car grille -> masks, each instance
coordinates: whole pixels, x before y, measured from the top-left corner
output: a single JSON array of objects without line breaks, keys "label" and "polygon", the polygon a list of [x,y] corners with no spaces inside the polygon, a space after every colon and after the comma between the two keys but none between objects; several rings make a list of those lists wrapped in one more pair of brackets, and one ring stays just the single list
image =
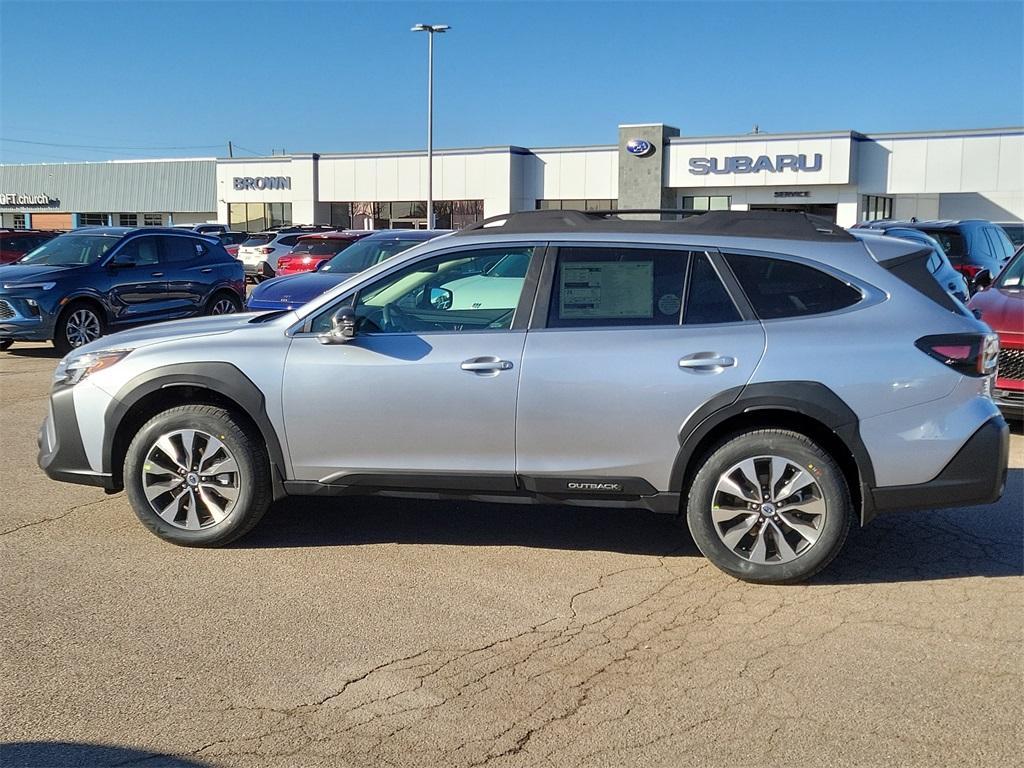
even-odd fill
[{"label": "car grille", "polygon": [[1000,350],[998,362],[998,377],[1015,380],[1024,380],[1024,349],[1011,349],[1005,348]]},{"label": "car grille", "polygon": [[14,317],[16,313],[11,305],[6,301],[0,299],[0,320],[5,320]]}]

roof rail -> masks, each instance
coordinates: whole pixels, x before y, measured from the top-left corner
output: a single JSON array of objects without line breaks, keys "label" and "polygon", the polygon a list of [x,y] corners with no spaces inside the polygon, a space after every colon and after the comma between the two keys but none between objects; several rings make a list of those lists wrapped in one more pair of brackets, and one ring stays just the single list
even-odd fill
[{"label": "roof rail", "polygon": [[[525,211],[490,217],[456,232],[456,238],[489,233],[500,234],[544,234],[548,233],[623,232],[753,237],[830,242],[855,240],[846,230],[826,218],[800,212],[760,211],[717,211],[701,212],[677,209],[621,209],[593,211],[563,210]],[[682,220],[633,220],[620,218],[621,214],[650,213],[681,215]]]}]

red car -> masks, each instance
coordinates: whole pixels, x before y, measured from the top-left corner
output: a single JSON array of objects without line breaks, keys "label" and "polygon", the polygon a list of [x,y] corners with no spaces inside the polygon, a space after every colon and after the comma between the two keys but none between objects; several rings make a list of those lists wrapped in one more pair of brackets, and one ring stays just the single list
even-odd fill
[{"label": "red car", "polygon": [[0,264],[12,263],[19,260],[29,252],[61,233],[54,231],[32,230],[22,229],[0,229]]},{"label": "red car", "polygon": [[1024,245],[1015,254],[993,283],[975,294],[968,306],[999,335],[1000,345],[999,360],[993,398],[1007,418],[1024,419]]},{"label": "red car", "polygon": [[316,233],[301,236],[296,244],[288,254],[279,257],[276,269],[276,276],[282,276],[317,270],[321,265],[358,240],[372,233],[371,231],[355,230],[343,230]]}]

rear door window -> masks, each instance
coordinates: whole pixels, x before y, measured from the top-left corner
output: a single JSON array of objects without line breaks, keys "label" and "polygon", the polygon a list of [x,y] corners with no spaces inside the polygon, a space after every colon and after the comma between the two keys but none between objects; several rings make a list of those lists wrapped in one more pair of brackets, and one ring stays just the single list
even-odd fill
[{"label": "rear door window", "polygon": [[570,247],[559,249],[548,315],[547,326],[553,328],[679,325],[685,274],[688,258],[688,251],[668,249],[648,249],[633,247]]},{"label": "rear door window", "polygon": [[691,258],[684,317],[684,324],[715,324],[741,321],[742,317],[706,253],[694,253]]},{"label": "rear door window", "polygon": [[195,260],[205,249],[200,241],[188,237],[172,236],[161,236],[164,261],[171,264],[183,264]]},{"label": "rear door window", "polygon": [[851,306],[863,297],[860,291],[833,277],[813,267],[784,259],[740,254],[725,254],[725,258],[758,316],[762,319],[772,319],[804,316],[832,312]]},{"label": "rear door window", "polygon": [[963,259],[967,255],[967,251],[964,239],[961,233],[955,230],[937,229],[923,229],[923,231],[938,241],[950,260],[956,262]]}]

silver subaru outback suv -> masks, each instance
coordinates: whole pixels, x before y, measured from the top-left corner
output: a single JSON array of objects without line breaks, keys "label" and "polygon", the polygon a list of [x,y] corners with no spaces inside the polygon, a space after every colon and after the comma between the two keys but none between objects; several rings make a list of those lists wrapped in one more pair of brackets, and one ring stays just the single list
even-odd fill
[{"label": "silver subaru outback suv", "polygon": [[932,279],[922,245],[893,238],[857,240],[838,227],[798,213],[712,212],[678,221],[645,221],[571,211],[541,211],[500,216],[421,245],[350,279],[297,310],[188,320],[117,333],[73,351],[57,366],[48,416],[40,431],[39,465],[54,479],[125,490],[137,517],[157,536],[182,546],[221,546],[252,530],[273,500],[292,495],[391,494],[644,508],[684,519],[702,553],[728,574],[755,582],[784,583],[808,578],[836,557],[853,522],[865,524],[879,512],[994,502],[1003,492],[1008,456],[1008,429],[989,395],[998,355],[998,339]]}]

